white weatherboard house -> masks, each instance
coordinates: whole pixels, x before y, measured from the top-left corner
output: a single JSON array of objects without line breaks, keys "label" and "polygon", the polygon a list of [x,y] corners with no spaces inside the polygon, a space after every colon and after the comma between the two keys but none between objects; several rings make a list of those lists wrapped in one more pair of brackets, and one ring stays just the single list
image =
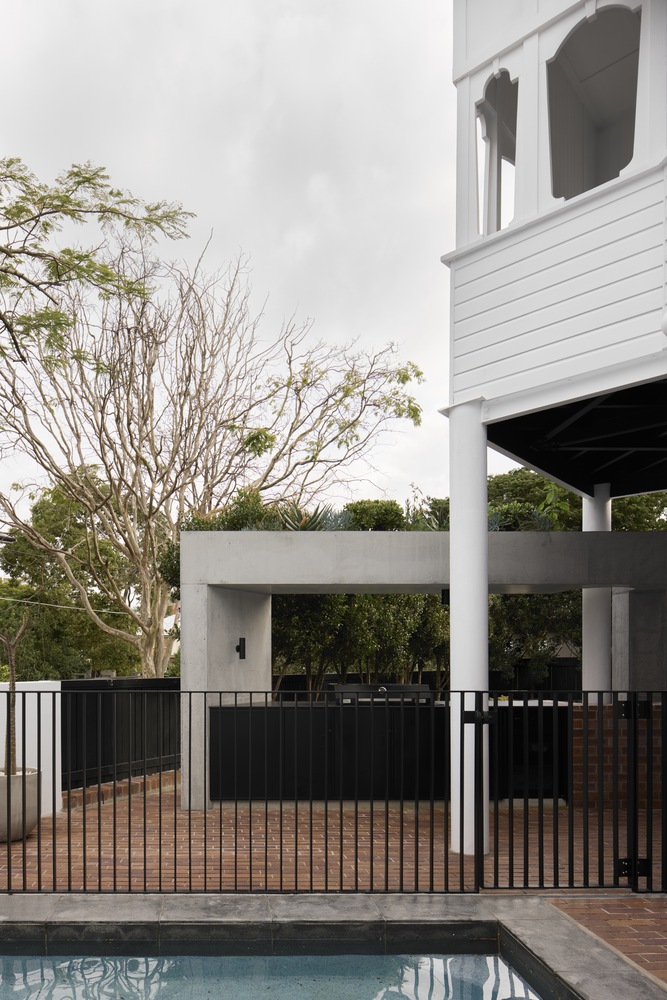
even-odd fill
[{"label": "white weatherboard house", "polygon": [[[610,498],[667,488],[667,316],[665,299],[667,174],[667,2],[657,0],[454,0],[454,79],[457,89],[457,247],[444,258],[451,271],[451,359],[449,416],[451,448],[451,540],[450,557],[452,690],[487,687],[487,444],[580,493],[584,498],[584,530],[610,530]],[[584,592],[584,688],[611,689],[612,601],[608,588]],[[617,612],[631,624],[666,616],[665,592],[618,595]],[[665,646],[661,648],[664,687]]]},{"label": "white weatherboard house", "polygon": [[[454,0],[454,77],[458,93],[457,248],[444,259],[451,271],[452,299],[450,391],[451,533],[441,533],[185,533],[182,537],[182,691],[187,692],[268,691],[271,684],[271,594],[283,592],[436,592],[451,589],[451,691],[485,691],[488,687],[488,593],[584,588],[584,687],[589,690],[667,689],[667,536],[610,536],[610,498],[667,488],[667,315],[665,294],[667,202],[667,0]],[[584,535],[489,533],[487,529],[487,449],[488,444],[584,496]],[[464,822],[461,838],[458,712],[452,713],[452,848],[473,853],[473,780],[464,781]],[[183,737],[192,754],[190,773],[183,776],[184,796],[197,809],[207,804],[205,731],[185,721]],[[465,743],[466,769],[474,759],[473,748]]]}]

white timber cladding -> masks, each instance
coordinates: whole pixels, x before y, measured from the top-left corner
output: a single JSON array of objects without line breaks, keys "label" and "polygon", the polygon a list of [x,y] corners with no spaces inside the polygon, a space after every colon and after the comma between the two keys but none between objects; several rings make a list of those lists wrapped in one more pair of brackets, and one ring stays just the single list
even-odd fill
[{"label": "white timber cladding", "polygon": [[[457,250],[443,258],[451,270],[450,405],[482,398],[487,421],[667,375],[667,241],[667,0],[507,0],[454,0],[454,79],[458,90],[457,145]],[[490,81],[504,73],[517,85],[514,216],[503,230],[481,237],[480,190],[488,195],[489,177],[484,177],[477,122]]]},{"label": "white timber cladding", "polygon": [[452,389],[455,403],[480,396],[487,399],[528,390],[664,351],[667,345],[661,325],[665,302],[665,167],[661,167],[588,194],[516,230],[507,230],[482,242],[451,263],[453,286],[453,328]]}]

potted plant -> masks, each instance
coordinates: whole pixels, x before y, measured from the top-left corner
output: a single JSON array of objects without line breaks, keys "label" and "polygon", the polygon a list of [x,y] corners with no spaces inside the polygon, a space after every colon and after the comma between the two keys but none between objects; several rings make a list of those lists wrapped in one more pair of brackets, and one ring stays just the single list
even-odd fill
[{"label": "potted plant", "polygon": [[0,773],[0,842],[21,839],[31,833],[37,823],[39,814],[40,775],[36,769],[24,767],[17,768],[16,753],[16,663],[17,649],[28,627],[31,611],[20,604],[21,610],[17,627],[15,612],[13,624],[4,614],[0,629],[0,641],[7,654],[9,686],[7,696],[6,717],[5,764]]}]

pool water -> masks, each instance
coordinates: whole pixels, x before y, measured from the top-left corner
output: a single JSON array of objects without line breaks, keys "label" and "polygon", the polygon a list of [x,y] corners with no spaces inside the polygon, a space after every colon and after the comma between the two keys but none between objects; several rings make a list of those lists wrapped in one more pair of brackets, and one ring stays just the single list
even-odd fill
[{"label": "pool water", "polygon": [[201,956],[148,958],[124,957],[0,957],[0,1000],[194,1000],[258,1000],[276,998],[283,1000],[450,1000],[541,1000],[519,975],[497,956],[453,955],[410,956],[406,955],[380,956],[337,955],[333,956],[238,957]]}]

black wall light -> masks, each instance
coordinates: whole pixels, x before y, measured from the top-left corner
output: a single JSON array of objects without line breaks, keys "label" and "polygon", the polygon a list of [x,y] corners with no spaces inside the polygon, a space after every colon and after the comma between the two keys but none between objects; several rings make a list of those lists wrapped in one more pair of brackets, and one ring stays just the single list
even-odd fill
[{"label": "black wall light", "polygon": [[246,659],[246,641],[245,637],[240,637],[238,643],[235,648],[238,653],[240,659]]}]

